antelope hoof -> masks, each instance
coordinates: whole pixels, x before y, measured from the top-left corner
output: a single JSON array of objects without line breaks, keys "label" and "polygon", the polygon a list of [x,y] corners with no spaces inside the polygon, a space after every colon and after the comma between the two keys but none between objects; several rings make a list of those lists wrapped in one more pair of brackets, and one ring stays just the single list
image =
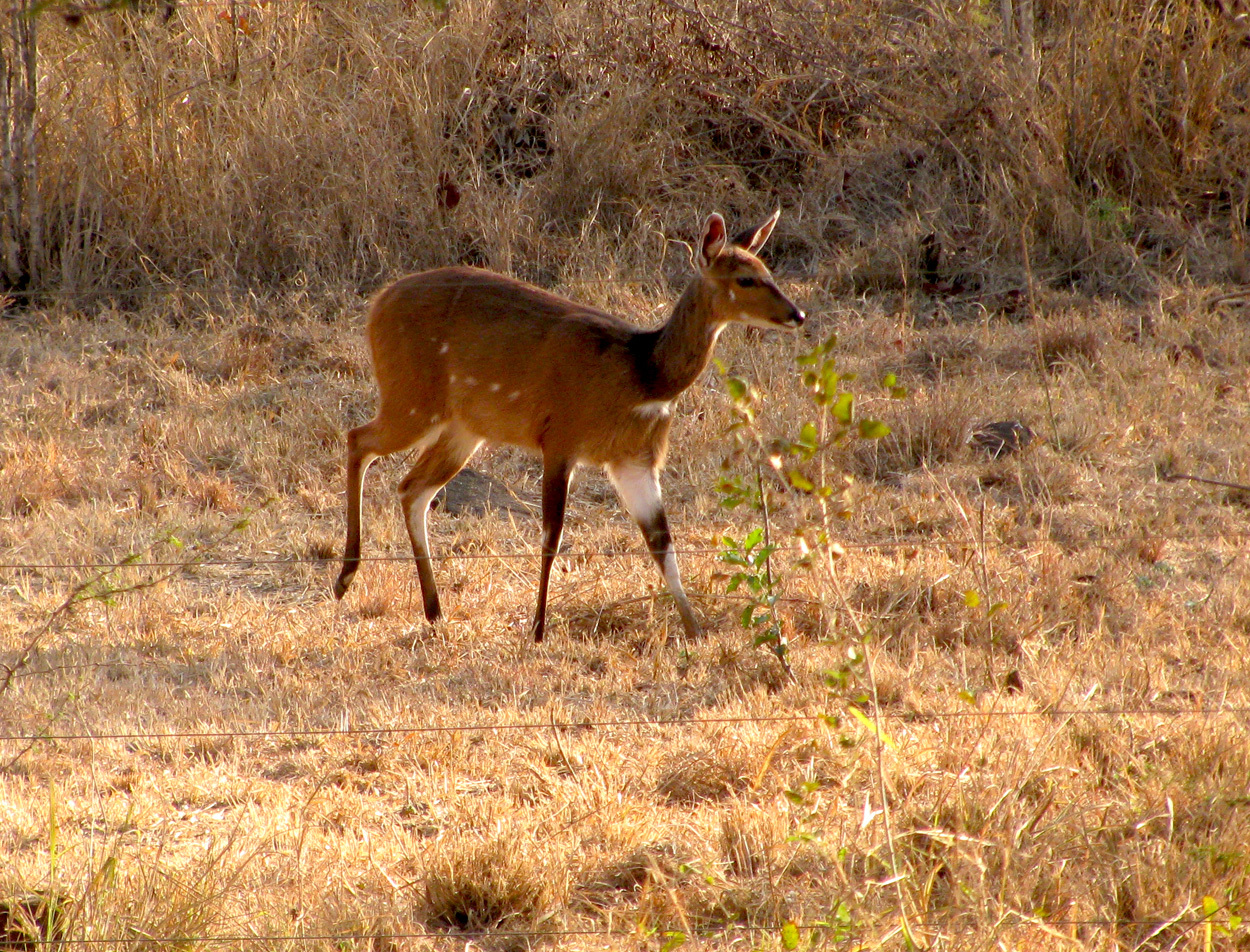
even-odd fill
[{"label": "antelope hoof", "polygon": [[333,586],[333,592],[336,600],[341,600],[346,593],[355,575],[355,570],[348,571],[344,570],[336,580]]},{"label": "antelope hoof", "polygon": [[436,598],[432,603],[426,603],[424,607],[424,611],[427,622],[434,624],[442,618],[441,606]]}]

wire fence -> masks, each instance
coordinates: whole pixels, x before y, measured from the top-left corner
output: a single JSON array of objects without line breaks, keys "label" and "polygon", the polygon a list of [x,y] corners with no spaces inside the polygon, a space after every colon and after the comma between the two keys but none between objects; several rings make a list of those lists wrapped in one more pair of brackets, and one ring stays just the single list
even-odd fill
[{"label": "wire fence", "polygon": [[[235,739],[411,738],[455,734],[542,734],[591,730],[708,730],[749,724],[845,726],[850,707],[881,724],[1041,718],[1054,722],[1093,718],[1229,718],[1250,727],[1250,705],[1212,704],[1196,695],[1190,698],[1142,705],[1016,702],[1021,706],[1005,707],[1000,700],[984,710],[972,703],[963,708],[922,710],[872,706],[866,700],[837,702],[820,712],[723,716],[696,715],[534,720],[499,723],[484,719],[445,724],[416,723],[351,726],[251,726],[243,728],[193,727],[184,729],[80,730],[0,731],[0,743],[23,745],[19,758],[40,745],[78,743],[122,743],[134,746]],[[32,933],[12,933],[30,948],[75,948],[189,946],[244,948],[259,945],[331,945],[337,947],[395,948],[394,942],[466,943],[502,941],[528,944],[581,939],[592,941],[647,939],[662,944],[675,938],[731,940],[733,935],[781,935],[784,929],[838,940],[862,935],[867,923],[855,927],[832,921],[762,923],[728,922],[692,929],[689,937],[677,926],[665,934],[639,928],[432,929],[376,928],[369,931],[201,934],[92,936],[90,925],[78,924],[72,934],[50,934],[39,925]],[[998,926],[999,930],[1036,929],[1073,941],[1054,930],[1130,930],[1138,947],[1166,931],[1170,939],[1196,930],[1212,928],[1236,916],[1222,905],[1216,914],[1195,905],[1169,917],[1046,918],[1010,912]],[[194,569],[211,566],[276,567],[338,563],[337,556],[262,556],[258,557],[159,559],[134,558],[112,562],[0,562],[0,573]],[[912,538],[842,542],[843,549],[853,550],[1026,548],[1056,543],[1053,538],[1038,536],[1006,543],[998,540]],[[982,935],[952,912],[948,917],[910,919],[906,927],[933,936]],[[1250,531],[1148,533],[1149,538],[1188,544],[1239,543],[1250,537]],[[436,557],[441,561],[533,559],[534,551],[507,553],[449,553]],[[1085,547],[1112,548],[1143,542],[1141,531],[1084,539]],[[649,558],[644,550],[599,549],[567,552],[565,558]],[[681,555],[706,557],[724,554],[720,547],[693,547],[681,550]],[[874,929],[897,929],[898,911],[876,919]],[[411,562],[410,555],[362,557],[369,562]],[[798,547],[779,547],[778,552],[796,552]],[[33,670],[22,673],[33,676],[47,673]]]},{"label": "wire fence", "polygon": [[[278,556],[266,555],[225,558],[199,558],[194,556],[178,560],[125,559],[120,561],[0,562],[0,571],[52,571],[187,568],[218,566],[270,566],[338,564],[342,556]],[[1082,541],[1085,548],[1106,548],[1150,542],[1199,543],[1250,541],[1250,530],[1198,532],[1156,532],[1145,530],[1106,535]],[[843,550],[976,549],[983,547],[980,539],[936,539],[926,536],[885,540],[839,540],[838,544]],[[519,552],[451,552],[433,553],[428,557],[435,562],[527,560],[537,558],[537,548]],[[652,554],[644,550],[616,548],[605,549],[561,550],[558,558],[570,560],[594,558],[651,558]],[[1010,541],[986,540],[987,547],[1021,549],[1046,545],[1064,545],[1053,537],[1037,536]],[[697,557],[723,554],[723,547],[679,547],[672,550],[676,556]],[[411,555],[362,555],[356,560],[365,563],[408,563],[414,561]],[[797,545],[774,545],[770,551],[781,554],[807,551]]]},{"label": "wire fence", "polygon": [[[0,733],[0,742],[21,742],[122,741],[155,743],[166,741],[230,738],[247,739],[282,737],[324,738],[399,735],[498,733],[516,732],[531,733],[638,727],[652,728],[718,726],[741,724],[826,724],[838,715],[831,712],[788,715],[761,715],[716,717],[626,718],[606,720],[542,721],[509,724],[482,722],[442,725],[374,725],[358,727],[258,728],[236,729],[197,728],[172,731],[93,731],[27,734]],[[1218,715],[1250,715],[1250,706],[1193,707],[1163,706],[1065,708],[1061,707],[1026,710],[961,710],[882,712],[883,716],[911,722],[1042,717],[1054,720],[1079,717],[1114,717],[1147,716],[1174,718],[1193,716],[1208,718]]]},{"label": "wire fence", "polygon": [[[612,929],[488,930],[406,931],[377,930],[368,932],[307,934],[295,933],[267,935],[262,934],[133,936],[122,938],[96,937],[64,937],[52,939],[18,939],[27,944],[10,946],[17,949],[76,947],[172,945],[180,949],[192,944],[249,946],[266,943],[329,943],[341,948],[349,944],[362,943],[371,949],[394,948],[389,944],[399,940],[422,940],[439,942],[510,941],[529,944],[560,939],[591,938],[649,939],[667,948],[677,948],[686,940],[727,936],[781,934],[788,929],[800,936],[806,933],[813,948],[819,941],[818,936],[831,934],[842,940],[853,940],[855,931],[840,923],[819,921],[810,923],[787,922],[768,925],[737,923],[701,930],[689,936],[677,929],[656,932],[647,928]],[[1043,920],[1020,916],[1016,926],[1033,925],[1051,928],[1104,928],[1157,930],[1139,941],[1147,941],[1164,929],[1178,929],[1186,932],[1216,923],[1214,919],[1189,916],[1171,919],[1079,919]],[[961,933],[949,929],[949,923],[926,920],[908,921],[909,928],[957,938]],[[1071,937],[1057,936],[1073,943]]]},{"label": "wire fence", "polygon": [[[835,717],[835,712],[717,717],[656,717],[499,723],[369,725],[356,727],[295,727],[283,726],[222,729],[199,727],[182,730],[0,732],[0,742],[38,743],[119,741],[156,743],[169,741],[232,738],[368,736],[414,736],[463,732],[536,732],[599,729],[690,727],[752,723],[815,723]],[[1206,717],[1250,715],[1250,707],[1236,704],[1209,704],[1192,695],[1190,703],[1111,705],[1034,704],[1030,707],[987,708],[880,710],[875,713],[885,718],[916,722],[953,720],[1040,717],[1049,718]],[[242,566],[251,567],[338,564],[338,556],[205,558],[192,557],[180,560],[142,560],[135,558],[112,562],[0,562],[0,572],[102,570],[107,574],[125,569],[139,570]],[[930,548],[970,550],[985,542],[924,538],[844,542],[842,548],[867,550]],[[1250,538],[1250,532],[1229,532],[1149,534],[1149,539],[1191,543],[1234,542]],[[450,553],[433,556],[434,561],[534,559],[535,552],[507,553]],[[651,557],[643,550],[600,549],[561,553],[564,559]],[[1140,531],[1087,540],[1087,545],[1104,548],[1142,542]],[[0,665],[0,674],[31,677],[46,675],[62,668],[13,670],[13,666]],[[713,556],[725,553],[721,548],[697,547],[678,550],[684,556]],[[362,556],[364,562],[411,562],[411,556]],[[1055,543],[1053,539],[1038,537],[1012,543],[1011,549]],[[714,599],[745,600],[740,596],[706,593],[699,596]],[[798,546],[778,546],[776,553],[803,551]],[[810,598],[791,598],[778,601],[815,602]],[[117,666],[121,662],[99,662],[99,667]],[[93,665],[67,665],[75,669]]]}]

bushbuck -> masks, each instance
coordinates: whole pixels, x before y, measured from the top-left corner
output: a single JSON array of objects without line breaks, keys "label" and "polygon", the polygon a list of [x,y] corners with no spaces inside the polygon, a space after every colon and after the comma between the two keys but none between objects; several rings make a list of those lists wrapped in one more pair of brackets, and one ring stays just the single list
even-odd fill
[{"label": "bushbuck", "polygon": [[333,588],[341,600],[359,567],[363,476],[377,457],[413,449],[417,458],[398,488],[420,580],[426,619],[433,622],[442,616],[427,537],[427,509],[438,490],[456,475],[485,440],[537,450],[543,461],[542,509],[543,533],[537,607],[531,631],[536,642],[543,639],[550,570],[560,545],[570,479],[578,464],[603,466],[629,514],[635,519],[672,595],[688,636],[696,637],[700,629],[682,586],[657,477],[666,456],[673,401],[700,376],[725,325],[736,322],[763,328],[797,328],[805,314],[780,290],[757,254],[778,221],[779,210],[762,225],[729,240],[721,215],[708,216],[694,254],[697,271],[663,326],[646,331],[609,314],[502,275],[467,267],[440,268],[400,278],[374,297],[366,324],[380,400],[375,418],[347,435],[347,535],[342,569]]}]

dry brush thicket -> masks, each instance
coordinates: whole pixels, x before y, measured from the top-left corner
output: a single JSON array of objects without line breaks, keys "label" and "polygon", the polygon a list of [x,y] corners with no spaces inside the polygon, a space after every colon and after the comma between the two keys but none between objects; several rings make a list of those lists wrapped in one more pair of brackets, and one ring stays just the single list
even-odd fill
[{"label": "dry brush thicket", "polygon": [[[43,20],[41,141],[49,295],[0,326],[0,893],[0,948],[41,936],[130,948],[174,947],[307,948],[447,948],[523,948],[654,948],[679,931],[710,947],[781,947],[781,921],[828,922],[833,946],[904,948],[903,916],[918,942],[946,949],[1243,949],[1250,834],[1250,582],[1246,490],[1164,478],[1176,472],[1250,484],[1250,337],[1244,303],[1250,49],[1237,3],[1033,3],[1034,33],[1004,30],[1000,5],[885,2],[695,4],[198,3]],[[714,491],[732,414],[715,373],[679,403],[665,489],[691,592],[709,629],[685,665],[672,644],[679,619],[604,478],[587,472],[575,487],[544,645],[526,641],[537,563],[539,465],[513,450],[488,450],[475,464],[514,492],[517,505],[431,518],[447,624],[426,627],[404,530],[388,493],[404,461],[377,463],[366,505],[367,562],[342,605],[328,594],[342,535],[342,433],[370,416],[374,401],[360,325],[366,293],[402,270],[463,260],[492,266],[648,322],[661,319],[688,267],[680,243],[713,208],[746,226],[781,204],[784,215],[766,255],[811,320],[803,338],[728,331],[718,355],[761,392],[760,429],[789,437],[816,414],[793,359],[831,331],[864,413],[889,423],[891,435],[830,450],[829,471],[852,477],[836,580],[777,555],[794,680],[740,628],[716,541],[758,523],[758,513],[719,509]],[[771,522],[781,541],[818,519],[815,501],[777,486]],[[1037,434],[1022,451],[996,458],[970,434],[1015,419]],[[170,566],[125,567],[71,596],[95,571],[38,567],[131,555]],[[875,383],[889,372],[910,391],[891,401]],[[850,709],[880,718],[890,746]]]},{"label": "dry brush thicket", "polygon": [[1115,0],[1033,4],[1036,22],[1030,57],[986,3],[954,8],[892,0],[746,2],[722,11],[673,2],[535,4],[503,1],[452,4],[446,12],[406,3],[184,3],[169,20],[154,13],[86,17],[74,25],[46,17],[41,127],[50,286],[87,293],[188,282],[212,288],[373,287],[380,278],[410,268],[461,259],[525,274],[543,282],[650,272],[682,262],[660,238],[689,236],[707,207],[755,216],[780,203],[787,211],[772,254],[790,267],[870,288],[919,281],[916,243],[931,232],[940,240],[950,278],[977,284],[1019,284],[1027,258],[1041,277],[1087,290],[1146,293],[1165,279],[1221,280],[1244,265],[1250,126],[1246,17],[1235,2],[1141,4]]}]

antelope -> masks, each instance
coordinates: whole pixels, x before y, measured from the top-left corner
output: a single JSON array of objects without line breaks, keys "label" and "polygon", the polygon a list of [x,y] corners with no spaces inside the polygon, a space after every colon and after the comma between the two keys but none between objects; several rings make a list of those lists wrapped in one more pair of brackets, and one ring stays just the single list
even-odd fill
[{"label": "antelope", "polygon": [[732,322],[768,329],[800,327],[806,316],[778,287],[758,255],[780,216],[780,209],[762,225],[729,240],[722,216],[709,215],[692,258],[698,270],[662,327],[645,331],[615,316],[499,274],[470,267],[445,267],[403,277],[376,294],[367,317],[367,333],[379,395],[376,417],[347,434],[347,534],[342,568],[332,591],[341,600],[359,568],[363,478],[376,458],[412,449],[417,457],[398,490],[416,563],[426,619],[432,623],[442,616],[427,536],[427,512],[435,493],[458,473],[485,440],[518,446],[541,453],[543,535],[536,611],[531,630],[535,642],[543,640],[550,571],[560,547],[569,483],[578,464],[603,466],[627,512],[634,518],[675,602],[687,637],[698,637],[699,625],[683,589],[658,480],[667,450],[673,401],[694,383],[708,363],[717,337]]}]

